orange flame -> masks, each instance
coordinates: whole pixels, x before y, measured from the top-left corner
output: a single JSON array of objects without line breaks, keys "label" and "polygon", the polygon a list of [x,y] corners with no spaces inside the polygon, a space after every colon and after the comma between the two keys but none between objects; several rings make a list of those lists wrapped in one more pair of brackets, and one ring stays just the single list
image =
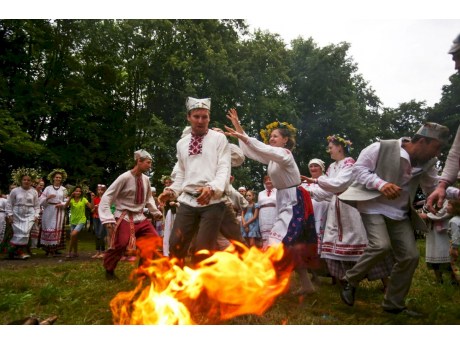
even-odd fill
[{"label": "orange flame", "polygon": [[[143,266],[133,272],[139,281],[134,291],[118,293],[110,303],[115,324],[177,324],[181,325],[198,323],[197,318],[202,322],[213,320],[225,320],[244,314],[262,315],[273,303],[277,296],[286,290],[293,266],[287,261],[283,245],[271,247],[264,253],[255,247],[248,248],[236,242],[224,251],[217,252],[201,262],[193,269],[186,266],[182,269],[174,259],[163,258],[145,261]],[[145,241],[137,244],[142,253],[146,245]]]}]

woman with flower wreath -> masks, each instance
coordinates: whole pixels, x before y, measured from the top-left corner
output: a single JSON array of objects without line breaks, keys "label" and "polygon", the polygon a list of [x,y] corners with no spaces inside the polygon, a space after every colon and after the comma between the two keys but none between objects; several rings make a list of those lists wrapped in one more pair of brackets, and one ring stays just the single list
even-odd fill
[{"label": "woman with flower wreath", "polygon": [[20,168],[13,171],[12,176],[13,181],[20,187],[14,188],[8,196],[6,208],[7,219],[8,223],[12,225],[13,235],[9,242],[8,257],[11,259],[15,258],[26,259],[30,257],[26,252],[32,227],[38,220],[40,209],[38,194],[32,186],[32,182],[37,178],[38,174],[35,169],[29,168]]},{"label": "woman with flower wreath", "polygon": [[39,207],[38,195],[32,186],[32,182],[38,177],[38,173],[35,169],[27,168],[20,168],[12,172],[12,179],[16,187],[10,190],[10,194],[8,195],[6,207],[7,221],[11,226],[11,236],[6,244],[9,258],[11,259],[15,258],[26,259],[31,256],[27,254],[31,229],[38,219]]},{"label": "woman with flower wreath", "polygon": [[[367,245],[367,235],[360,214],[356,208],[339,200],[337,196],[346,190],[354,182],[352,171],[355,160],[350,157],[352,142],[344,137],[335,134],[327,137],[328,146],[327,151],[334,162],[329,165],[325,175],[314,178],[305,178],[306,182],[318,184],[323,190],[334,194],[330,200],[321,248],[321,258],[326,260],[329,272],[337,281],[341,281],[348,269],[352,268],[363,252]],[[393,261],[389,258],[373,267],[367,276],[368,280],[382,279],[385,288],[391,271]]]},{"label": "woman with flower wreath", "polygon": [[274,187],[277,188],[276,203],[277,215],[272,229],[268,235],[268,246],[277,245],[283,243],[287,249],[288,255],[292,255],[294,267],[299,276],[301,286],[295,295],[305,295],[314,293],[315,289],[308,274],[308,268],[319,268],[319,258],[317,252],[316,233],[314,225],[313,209],[310,197],[305,189],[299,187],[301,183],[300,172],[291,151],[295,148],[295,136],[296,130],[292,125],[285,122],[281,123],[277,121],[270,124],[261,133],[264,143],[248,136],[240,125],[236,109],[230,109],[226,117],[232,121],[234,129],[226,126],[227,134],[239,139],[239,145],[247,157],[268,165],[267,172],[270,177]]},{"label": "woman with flower wreath", "polygon": [[40,204],[44,207],[42,217],[42,231],[40,241],[40,247],[44,249],[47,255],[57,256],[59,255],[58,251],[66,248],[64,225],[65,213],[65,207],[67,199],[67,189],[61,185],[67,178],[67,174],[64,169],[55,169],[48,175],[48,179],[51,183],[51,185],[47,186],[40,197]]}]

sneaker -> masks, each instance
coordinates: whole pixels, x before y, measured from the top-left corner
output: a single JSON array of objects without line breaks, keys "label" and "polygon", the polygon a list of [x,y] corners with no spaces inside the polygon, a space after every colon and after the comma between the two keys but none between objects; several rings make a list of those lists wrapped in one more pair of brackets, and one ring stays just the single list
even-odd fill
[{"label": "sneaker", "polygon": [[96,254],[92,256],[90,257],[95,259],[100,257],[100,253],[96,253]]},{"label": "sneaker", "polygon": [[24,260],[30,258],[30,255],[26,254],[20,254],[18,258],[22,260]]},{"label": "sneaker", "polygon": [[98,255],[97,258],[102,259],[104,259],[105,255],[105,253],[102,253]]}]

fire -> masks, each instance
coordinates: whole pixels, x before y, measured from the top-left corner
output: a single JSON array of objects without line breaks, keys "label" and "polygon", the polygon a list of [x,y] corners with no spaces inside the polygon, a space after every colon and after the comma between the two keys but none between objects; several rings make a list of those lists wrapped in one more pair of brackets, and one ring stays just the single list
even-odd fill
[{"label": "fire", "polygon": [[[132,276],[139,280],[134,291],[118,293],[110,304],[115,324],[150,324],[165,325],[176,324],[181,325],[198,323],[197,318],[201,320],[226,320],[244,314],[262,315],[273,303],[277,296],[286,290],[292,266],[286,259],[283,245],[271,247],[264,253],[255,247],[248,248],[236,242],[224,251],[216,252],[193,268],[187,267],[181,268],[174,259],[161,258],[149,261],[135,271]],[[142,248],[146,243],[138,243],[142,253],[151,251]]]}]

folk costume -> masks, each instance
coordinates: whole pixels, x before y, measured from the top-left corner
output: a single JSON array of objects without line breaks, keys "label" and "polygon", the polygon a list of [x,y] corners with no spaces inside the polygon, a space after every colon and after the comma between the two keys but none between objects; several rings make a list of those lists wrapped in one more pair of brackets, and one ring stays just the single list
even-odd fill
[{"label": "folk costume", "polygon": [[263,164],[268,164],[267,172],[274,186],[277,190],[276,195],[276,210],[277,216],[271,230],[268,234],[267,246],[272,246],[282,243],[289,248],[299,244],[303,247],[302,252],[292,252],[295,256],[294,260],[297,267],[317,268],[319,264],[319,258],[317,254],[317,243],[316,232],[314,228],[314,223],[313,208],[310,197],[304,189],[299,187],[301,182],[299,170],[291,151],[280,147],[276,147],[262,143],[255,138],[247,137],[247,145],[243,140],[239,140],[239,144],[246,156]]},{"label": "folk costume", "polygon": [[[148,209],[151,214],[155,216],[162,213],[157,208],[151,190],[149,177],[144,174],[138,176],[134,175],[131,171],[127,171],[119,176],[109,187],[103,195],[99,204],[98,210],[100,220],[103,225],[110,223],[115,224],[115,228],[112,234],[109,234],[109,247],[104,257],[104,268],[108,271],[113,272],[126,250],[134,250],[136,245],[136,239],[143,237],[147,238],[158,239],[158,246],[161,240],[150,220],[145,215],[143,211],[144,207]],[[111,204],[115,204],[115,210],[112,215]],[[149,155],[145,150],[140,150],[135,153],[142,151],[141,154]],[[152,256],[156,253],[152,252],[147,254]]]},{"label": "folk costume", "polygon": [[262,248],[266,249],[268,245],[268,241],[269,233],[272,229],[277,215],[276,201],[277,189],[273,187],[270,191],[266,189],[258,193],[258,198],[257,198],[259,206],[259,227],[262,239]]},{"label": "folk costume", "polygon": [[[226,197],[224,192],[230,178],[231,166],[231,156],[229,144],[225,135],[209,129],[203,136],[188,134],[177,142],[177,164],[175,170],[175,178],[173,184],[168,189],[174,193],[180,205],[177,211],[169,244],[171,256],[184,259],[193,236],[196,231],[195,250],[207,249],[209,250],[215,248],[219,230],[223,217],[225,207]],[[195,192],[196,188],[209,186],[214,192],[209,204],[201,205],[195,200],[198,196]],[[198,222],[197,228],[193,225]]]},{"label": "folk costume", "polygon": [[[52,184],[45,188],[40,198],[40,203],[43,207],[42,220],[42,228],[39,245],[42,248],[49,254],[65,248],[66,244],[64,227],[65,223],[66,211],[64,207],[67,200],[67,189],[61,185],[57,188]],[[66,180],[67,175],[63,169],[55,169],[48,175],[48,179],[53,183],[53,178],[58,173],[62,175],[62,183]],[[48,199],[46,198],[51,195],[56,195],[52,198]]]},{"label": "folk costume", "polygon": [[13,236],[10,241],[10,244],[15,247],[26,247],[29,241],[30,233],[36,219],[38,219],[40,210],[40,206],[38,198],[38,194],[34,188],[24,189],[21,187],[17,187],[10,192],[7,202],[6,212],[8,216],[12,216],[13,220],[12,226],[13,230]]},{"label": "folk costume", "polygon": [[445,200],[442,208],[435,214],[427,213],[427,227],[428,231],[425,236],[426,240],[425,253],[425,258],[428,268],[436,270],[446,271],[450,269],[450,257],[449,253],[450,245],[450,239],[447,231],[450,218],[453,216],[447,213],[447,207],[448,201]]},{"label": "folk costume", "polygon": [[[404,299],[409,291],[413,275],[418,264],[419,254],[413,231],[414,227],[426,230],[426,225],[412,206],[419,184],[424,193],[431,193],[436,186],[438,178],[435,166],[437,159],[433,158],[424,164],[412,167],[410,155],[404,148],[404,142],[411,139],[403,138],[399,140],[384,140],[370,145],[362,151],[354,167],[355,183],[339,198],[345,201],[356,201],[356,205],[363,219],[368,235],[372,240],[356,265],[346,272],[345,278],[350,285],[357,286],[360,280],[364,278],[370,268],[387,256],[390,251],[394,254],[396,262],[392,268],[389,285],[382,305],[385,311],[401,311],[405,309]],[[400,196],[393,200],[387,199],[379,190],[389,181],[401,187]]]},{"label": "folk costume", "polygon": [[[352,268],[363,253],[368,243],[365,229],[359,213],[356,208],[341,201],[338,196],[348,188],[353,183],[353,167],[355,160],[349,156],[330,165],[327,170],[326,175],[320,176],[317,180],[318,185],[324,190],[334,193],[329,204],[321,251],[321,258],[326,259],[328,269],[330,274],[337,279],[342,279],[348,269]],[[392,260],[389,258],[377,264],[370,270],[367,276],[367,280],[375,280],[389,277],[391,270]]]}]

